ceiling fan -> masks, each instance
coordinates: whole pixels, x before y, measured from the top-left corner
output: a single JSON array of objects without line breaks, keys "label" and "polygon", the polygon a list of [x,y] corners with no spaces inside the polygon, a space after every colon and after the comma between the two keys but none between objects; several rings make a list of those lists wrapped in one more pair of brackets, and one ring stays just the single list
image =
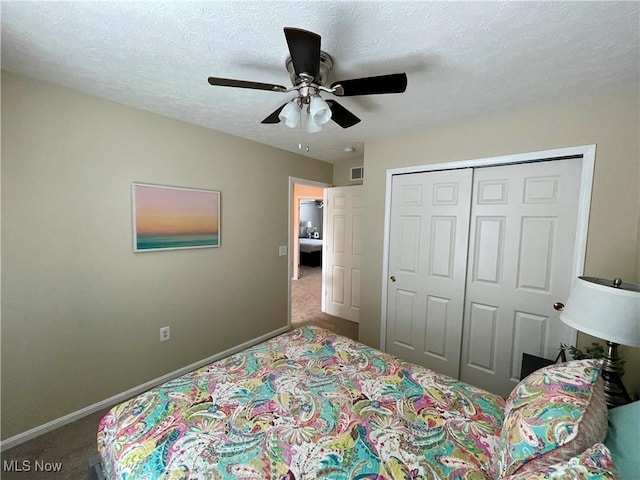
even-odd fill
[{"label": "ceiling fan", "polygon": [[265,118],[261,123],[268,124],[275,124],[283,121],[288,127],[295,128],[299,123],[303,113],[307,113],[307,127],[310,132],[319,131],[322,125],[331,119],[343,128],[349,128],[362,120],[334,100],[325,100],[320,97],[320,91],[343,97],[376,94],[403,93],[407,86],[407,77],[405,73],[400,73],[333,82],[329,87],[325,85],[333,63],[331,56],[320,49],[322,39],[318,34],[298,28],[285,27],[284,32],[290,55],[286,61],[285,66],[290,76],[293,86],[288,88],[281,85],[215,77],[208,77],[208,83],[214,86],[220,86],[264,90],[284,93],[297,92],[297,97],[281,106]]}]

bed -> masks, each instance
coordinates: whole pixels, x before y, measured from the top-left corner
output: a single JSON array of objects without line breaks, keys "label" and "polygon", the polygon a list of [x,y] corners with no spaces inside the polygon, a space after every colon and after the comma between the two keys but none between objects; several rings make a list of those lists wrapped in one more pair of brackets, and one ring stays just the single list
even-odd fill
[{"label": "bed", "polygon": [[323,241],[322,239],[306,238],[299,238],[300,258],[300,264],[312,267],[317,267],[322,265],[322,251]]},{"label": "bed", "polygon": [[[544,472],[544,458],[554,467],[571,458],[567,468],[583,468],[596,473],[614,471],[601,432],[591,437],[581,425],[575,426],[576,409],[588,410],[594,402],[599,366],[585,360],[556,376],[562,391],[554,390],[552,399],[545,398],[550,373],[519,386],[507,401],[473,386],[401,360],[347,338],[316,327],[307,326],[289,332],[166,383],[113,408],[100,422],[97,438],[101,469],[106,478],[126,480],[169,479],[265,479],[284,480],[307,479],[470,479],[508,478],[518,480],[523,466],[535,465],[535,472]],[[543,401],[547,412],[560,410],[574,419],[568,422],[560,415],[552,428],[535,420],[525,432],[519,413],[530,410],[529,417],[541,409],[534,402]],[[595,409],[597,425],[607,421],[604,399]],[[549,439],[558,430],[562,438],[555,447]],[[564,392],[572,398],[571,403],[560,398]],[[566,449],[566,460],[557,454]],[[507,425],[510,415],[517,420]],[[578,431],[583,439],[575,442]]]}]

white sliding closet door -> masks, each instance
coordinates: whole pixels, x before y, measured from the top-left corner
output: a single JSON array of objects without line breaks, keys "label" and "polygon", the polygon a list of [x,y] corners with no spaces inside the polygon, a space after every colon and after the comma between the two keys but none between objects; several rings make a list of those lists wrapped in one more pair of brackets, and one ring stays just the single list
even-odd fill
[{"label": "white sliding closet door", "polygon": [[568,159],[393,175],[391,181],[385,342],[387,351],[408,361],[420,364],[503,396],[507,396],[519,380],[523,352],[554,359],[562,342],[571,343],[574,332],[560,321],[552,305],[567,298],[573,281],[583,159]]},{"label": "white sliding closet door", "polygon": [[562,323],[553,307],[555,300],[568,298],[572,279],[581,170],[581,158],[475,169],[469,247],[469,263],[467,279],[460,379],[506,397],[518,382],[523,352],[551,358],[556,356],[561,342],[568,341],[570,330]]},{"label": "white sliding closet door", "polygon": [[411,362],[420,364],[454,377],[458,377],[463,315],[472,176],[472,169],[464,169],[393,176],[392,188],[389,260],[386,347],[387,351]]}]

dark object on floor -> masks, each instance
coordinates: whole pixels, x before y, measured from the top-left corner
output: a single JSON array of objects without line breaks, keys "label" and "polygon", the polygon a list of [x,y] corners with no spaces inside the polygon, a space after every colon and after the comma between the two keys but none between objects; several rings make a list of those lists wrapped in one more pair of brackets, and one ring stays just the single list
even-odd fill
[{"label": "dark object on floor", "polygon": [[522,359],[520,379],[522,380],[530,374],[539,369],[552,364],[557,363],[556,360],[551,360],[541,357],[525,353],[523,353]]},{"label": "dark object on floor", "polygon": [[89,476],[90,480],[106,480],[106,477],[104,475],[101,463],[100,454],[95,454],[89,458],[88,464],[89,472]]},{"label": "dark object on floor", "polygon": [[314,252],[300,252],[300,264],[311,267],[317,267],[321,266],[322,262],[322,251],[316,251]]}]

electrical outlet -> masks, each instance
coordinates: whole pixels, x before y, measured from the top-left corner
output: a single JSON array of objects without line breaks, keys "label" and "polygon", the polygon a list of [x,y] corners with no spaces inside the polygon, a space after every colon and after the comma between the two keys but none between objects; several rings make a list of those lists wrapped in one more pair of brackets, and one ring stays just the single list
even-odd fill
[{"label": "electrical outlet", "polygon": [[165,327],[160,328],[160,341],[162,342],[170,340],[170,328],[169,326],[165,326]]}]

